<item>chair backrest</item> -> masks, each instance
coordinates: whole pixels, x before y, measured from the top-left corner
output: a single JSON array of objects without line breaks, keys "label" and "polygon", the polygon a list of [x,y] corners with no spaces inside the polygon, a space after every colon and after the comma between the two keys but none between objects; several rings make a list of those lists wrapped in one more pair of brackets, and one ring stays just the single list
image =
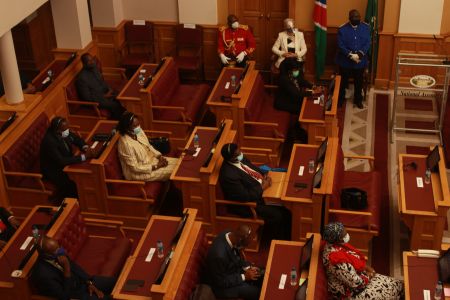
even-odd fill
[{"label": "chair backrest", "polygon": [[126,41],[130,44],[153,44],[154,39],[153,36],[153,23],[149,22],[150,21],[145,21],[145,25],[134,25],[133,21],[129,21],[124,25],[125,35]]},{"label": "chair backrest", "polygon": [[163,105],[167,104],[171,97],[174,93],[180,86],[178,69],[175,62],[172,60],[166,60],[165,65],[167,66],[158,72],[161,73],[159,78],[151,90],[152,100],[152,105]]},{"label": "chair backrest", "polygon": [[207,254],[208,248],[208,243],[204,231],[200,230],[194,245],[192,252],[190,256],[184,272],[179,286],[175,295],[174,300],[179,300],[190,299],[190,296],[195,288],[196,285],[200,283],[201,276],[205,266],[205,259]]},{"label": "chair backrest", "polygon": [[6,152],[3,157],[3,163],[6,171],[33,172],[40,172],[39,168],[40,146],[43,138],[49,126],[49,121],[45,113],[41,113],[23,134],[19,136],[13,145]]},{"label": "chair backrest", "polygon": [[264,82],[261,74],[258,74],[256,78],[253,86],[247,101],[245,109],[245,119],[249,121],[255,120],[259,114],[262,107],[263,102],[262,100],[266,97],[265,93]]},{"label": "chair backrest", "polygon": [[69,83],[68,85],[64,87],[67,99],[68,100],[78,100],[81,98],[79,98],[77,89],[76,84],[76,75]]},{"label": "chair backrest", "polygon": [[184,24],[180,24],[176,26],[176,39],[177,47],[197,47],[201,48],[203,45],[203,27],[198,25],[193,25],[196,27],[194,28],[186,28]]},{"label": "chair backrest", "polygon": [[117,149],[117,143],[112,146],[113,147],[104,161],[104,167],[105,175],[107,179],[124,179],[120,162]]},{"label": "chair backrest", "polygon": [[83,217],[80,212],[80,208],[77,204],[70,212],[65,221],[61,225],[54,237],[59,243],[64,248],[71,259],[76,260],[77,257],[88,236],[87,231]]}]

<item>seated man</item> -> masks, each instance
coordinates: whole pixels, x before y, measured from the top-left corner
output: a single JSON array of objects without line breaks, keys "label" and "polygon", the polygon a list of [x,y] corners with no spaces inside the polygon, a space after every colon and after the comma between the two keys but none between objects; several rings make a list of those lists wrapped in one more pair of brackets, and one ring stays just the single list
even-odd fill
[{"label": "seated man", "polygon": [[[65,166],[72,164],[80,163],[97,155],[97,152],[91,149],[80,137],[69,130],[69,125],[66,119],[62,117],[53,118],[47,131],[41,143],[40,150],[40,166],[44,179],[48,180],[56,186],[55,201],[60,201],[66,197],[72,197],[77,198],[77,191],[76,184],[70,180],[67,174],[63,170]],[[84,153],[74,156],[72,149],[73,145],[77,147]]]},{"label": "seated man", "polygon": [[[290,211],[282,206],[266,205],[262,197],[263,190],[271,186],[272,180],[257,167],[252,164],[243,154],[237,144],[230,143],[223,146],[221,151],[224,161],[221,167],[219,178],[220,185],[226,199],[243,202],[256,202],[257,206],[256,211],[259,216],[264,219],[265,223],[264,229],[269,231],[271,237],[279,239],[283,239],[290,240],[291,216]],[[244,207],[230,207],[231,211],[243,217],[250,217],[252,213]]]},{"label": "seated man", "polygon": [[3,248],[15,232],[18,227],[20,226],[20,222],[6,209],[4,207],[0,207],[0,249],[4,249]]},{"label": "seated man", "polygon": [[313,84],[304,79],[300,70],[300,63],[295,59],[285,59],[283,63],[283,68],[280,68],[279,86],[274,103],[274,107],[275,109],[289,112],[293,114],[299,114],[302,106],[303,98],[310,96],[314,93],[322,91],[320,88],[315,88]]},{"label": "seated man", "polygon": [[118,152],[124,177],[128,180],[155,181],[165,181],[169,180],[170,176],[176,165],[178,159],[163,156],[160,152],[153,148],[144,132],[141,128],[138,118],[131,112],[125,112],[122,116],[118,124],[117,128],[121,136],[118,143]]},{"label": "seated man", "polygon": [[233,231],[225,231],[218,235],[214,240],[208,251],[206,259],[207,277],[214,293],[219,298],[241,298],[247,300],[254,300],[259,299],[260,290],[263,272],[259,268],[252,266],[249,262],[245,260],[244,249],[249,243],[251,239],[251,228],[245,225],[242,225]]},{"label": "seated man", "polygon": [[248,56],[255,50],[256,44],[252,33],[248,26],[239,24],[238,19],[235,15],[229,15],[227,18],[228,27],[222,25],[219,29],[218,40],[218,53],[224,67],[230,64],[235,64],[239,67],[245,67]]},{"label": "seated man", "polygon": [[83,64],[83,68],[76,79],[76,86],[79,97],[84,101],[99,102],[99,107],[107,110],[110,112],[113,119],[118,120],[125,110],[120,103],[115,99],[116,93],[104,80],[102,75],[98,69],[95,60],[89,53],[86,53],[81,56],[81,60]]},{"label": "seated man", "polygon": [[67,256],[64,249],[60,247],[57,241],[49,237],[43,236],[38,247],[39,256],[33,268],[31,276],[31,281],[41,295],[58,298],[58,300],[81,299],[112,299],[109,295],[114,287],[116,279],[108,277],[94,276],[89,275],[78,265]]}]

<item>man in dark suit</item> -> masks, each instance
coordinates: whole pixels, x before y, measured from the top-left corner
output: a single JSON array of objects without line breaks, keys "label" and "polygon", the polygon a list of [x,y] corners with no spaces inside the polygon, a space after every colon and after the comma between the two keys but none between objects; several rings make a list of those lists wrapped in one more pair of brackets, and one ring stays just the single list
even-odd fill
[{"label": "man in dark suit", "polygon": [[79,299],[83,300],[106,299],[111,299],[110,294],[115,284],[115,278],[88,275],[84,270],[67,256],[64,249],[60,247],[57,241],[51,238],[44,236],[40,241],[40,245],[38,248],[39,256],[33,268],[31,276],[31,281],[41,295],[58,298],[56,299],[60,300]]},{"label": "man in dark suit", "polygon": [[0,249],[2,249],[6,244],[15,232],[18,227],[20,226],[20,222],[6,209],[4,207],[0,207]]},{"label": "man in dark suit", "polygon": [[262,273],[260,269],[251,265],[245,258],[243,251],[251,239],[251,228],[246,225],[242,225],[234,231],[227,231],[223,232],[216,237],[208,251],[206,262],[207,273],[210,284],[216,297],[221,298],[241,298],[247,300],[255,300],[259,298],[261,278]]},{"label": "man in dark suit", "polygon": [[104,108],[110,112],[112,119],[119,120],[121,115],[125,110],[119,102],[115,100],[116,93],[105,81],[102,75],[98,69],[95,60],[89,53],[86,53],[81,56],[81,60],[83,64],[83,68],[76,79],[76,84],[78,95],[82,100],[87,101],[95,102],[99,103],[100,108]]},{"label": "man in dark suit", "polygon": [[[69,125],[66,119],[61,117],[55,117],[52,121],[41,143],[40,150],[40,166],[44,179],[48,180],[56,186],[55,200],[61,200],[66,197],[77,197],[77,193],[76,184],[70,180],[67,174],[63,172],[64,167],[71,164],[80,163],[88,159],[96,156],[96,151],[92,150],[80,137],[69,130]],[[78,147],[83,153],[75,156],[72,150],[74,146]]]},{"label": "man in dark suit", "polygon": [[[221,153],[224,159],[220,172],[219,179],[220,185],[226,199],[243,202],[257,202],[256,213],[265,220],[265,230],[269,232],[270,237],[282,239],[290,240],[291,215],[289,210],[282,206],[265,205],[262,195],[264,190],[271,186],[272,179],[251,163],[243,154],[237,144],[230,143],[222,146]],[[230,207],[229,210],[243,217],[250,217],[252,213],[244,207]]]}]

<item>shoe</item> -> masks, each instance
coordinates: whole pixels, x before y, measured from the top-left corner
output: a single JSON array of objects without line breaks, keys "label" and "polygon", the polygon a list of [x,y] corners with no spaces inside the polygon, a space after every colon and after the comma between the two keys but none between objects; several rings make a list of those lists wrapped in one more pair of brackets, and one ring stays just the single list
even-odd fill
[{"label": "shoe", "polygon": [[360,109],[363,109],[364,108],[364,104],[363,106],[362,102],[358,102],[360,103],[355,103],[355,106]]}]

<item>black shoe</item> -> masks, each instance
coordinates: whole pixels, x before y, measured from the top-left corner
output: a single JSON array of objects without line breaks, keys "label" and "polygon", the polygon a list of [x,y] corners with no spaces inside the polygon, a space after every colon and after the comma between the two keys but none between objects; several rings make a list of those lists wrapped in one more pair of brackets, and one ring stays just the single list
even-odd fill
[{"label": "black shoe", "polygon": [[356,103],[354,104],[357,108],[362,109],[364,108],[364,104],[363,106],[362,102],[358,102],[360,103]]}]

